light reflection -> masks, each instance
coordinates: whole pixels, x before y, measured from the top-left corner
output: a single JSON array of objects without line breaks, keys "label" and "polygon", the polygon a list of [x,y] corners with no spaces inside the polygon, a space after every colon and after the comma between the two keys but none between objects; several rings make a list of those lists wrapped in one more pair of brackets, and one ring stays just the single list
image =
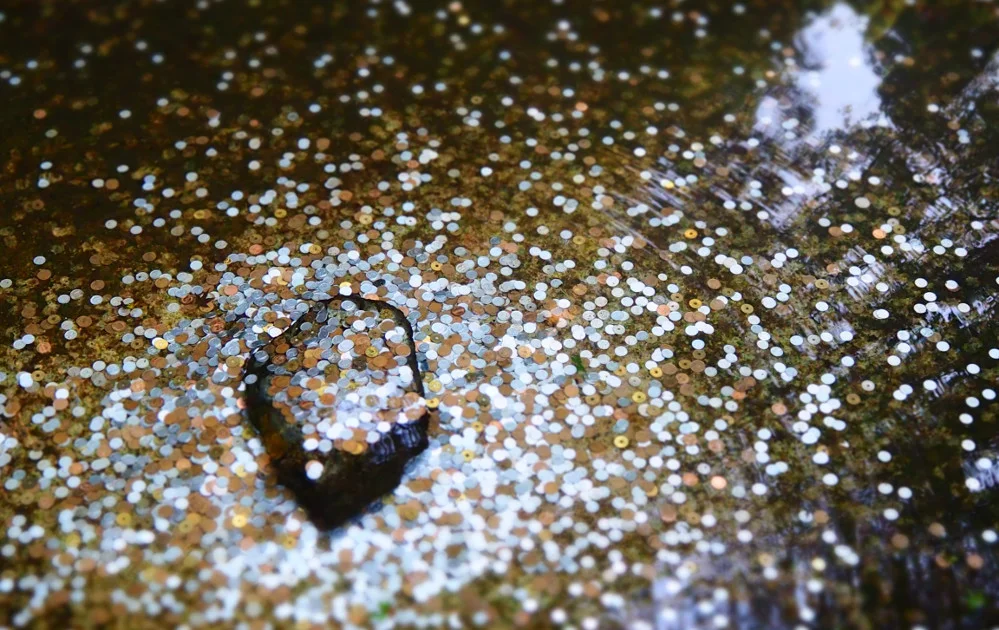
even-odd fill
[{"label": "light reflection", "polygon": [[[801,52],[802,65],[792,67],[792,83],[811,113],[810,136],[820,136],[829,132],[844,129],[854,124],[890,126],[892,121],[881,111],[881,100],[877,92],[881,80],[864,39],[869,20],[844,3],[838,3],[813,19],[795,37],[795,46]],[[772,134],[794,130],[800,122],[796,119],[783,117],[781,103],[771,95],[762,99],[756,114],[757,123]]]}]

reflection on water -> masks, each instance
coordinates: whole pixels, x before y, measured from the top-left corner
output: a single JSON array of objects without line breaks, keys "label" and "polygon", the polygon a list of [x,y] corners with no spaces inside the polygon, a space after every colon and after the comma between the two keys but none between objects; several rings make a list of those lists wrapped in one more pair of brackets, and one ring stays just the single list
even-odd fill
[{"label": "reflection on water", "polygon": [[[761,98],[756,111],[756,128],[768,136],[782,141],[788,149],[803,139],[809,139],[813,144],[829,133],[846,131],[853,125],[888,127],[892,123],[882,107],[878,90],[882,80],[874,63],[874,47],[864,38],[870,19],[858,14],[849,4],[841,2],[810,18],[805,27],[793,39],[798,54],[793,56],[780,55],[791,81],[790,87],[783,87]],[[805,182],[794,180],[794,175],[784,174],[790,186],[799,190]],[[780,52],[781,47],[775,43],[774,48]]]},{"label": "reflection on water", "polygon": [[864,37],[870,19],[860,15],[847,3],[837,3],[808,23],[795,38],[795,45],[801,52],[802,62],[795,78],[795,85],[806,95],[812,111],[812,132],[817,134],[845,128],[851,124],[868,124],[887,125],[891,123],[882,109],[878,91],[881,81],[873,60],[874,50]]}]

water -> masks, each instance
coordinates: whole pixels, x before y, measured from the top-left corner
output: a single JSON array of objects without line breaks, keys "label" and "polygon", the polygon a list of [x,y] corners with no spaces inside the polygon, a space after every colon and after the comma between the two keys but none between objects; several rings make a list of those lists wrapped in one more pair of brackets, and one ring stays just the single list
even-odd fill
[{"label": "water", "polygon": [[[82,3],[10,3],[0,21],[0,622],[18,626],[127,619],[129,625],[190,625],[985,628],[996,623],[996,10],[992,2],[404,3],[134,2],[94,7]],[[394,347],[369,322],[309,368],[329,380],[355,369],[374,398],[352,407],[333,396],[344,430],[384,432],[376,421],[408,405],[426,409],[428,446],[372,494],[291,483],[316,468],[296,455],[290,477],[247,407],[249,358],[330,294],[396,306],[411,325],[422,395],[405,400],[364,349]],[[362,438],[324,424],[315,448],[352,454]],[[347,524],[315,518],[324,497],[353,505]]]}]

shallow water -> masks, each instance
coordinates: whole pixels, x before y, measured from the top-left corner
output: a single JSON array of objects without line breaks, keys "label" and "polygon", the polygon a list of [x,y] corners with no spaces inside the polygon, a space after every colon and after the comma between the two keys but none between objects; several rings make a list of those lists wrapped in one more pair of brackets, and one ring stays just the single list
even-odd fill
[{"label": "shallow water", "polygon": [[[999,622],[996,585],[999,448],[996,429],[997,158],[998,10],[987,2],[494,3],[330,3],[226,0],[194,2],[21,2],[0,8],[1,207],[0,418],[0,623],[14,626],[441,627],[988,627]],[[329,463],[371,457],[405,419],[427,418],[428,447],[404,453],[407,466],[343,501],[341,488],[372,480]],[[410,346],[387,313],[355,317],[306,343],[289,327],[323,299],[351,295],[397,308],[412,326]],[[246,376],[258,352],[297,376],[267,389],[289,440],[270,439],[255,417]],[[328,494],[338,510],[332,529],[311,506]]]}]

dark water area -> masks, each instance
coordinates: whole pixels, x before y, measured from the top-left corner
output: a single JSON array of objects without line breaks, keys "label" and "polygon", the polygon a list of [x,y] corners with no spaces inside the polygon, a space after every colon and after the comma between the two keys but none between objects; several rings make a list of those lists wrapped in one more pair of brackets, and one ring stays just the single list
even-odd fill
[{"label": "dark water area", "polygon": [[986,1],[778,2],[330,2],[246,0],[0,2],[0,523],[0,626],[147,627],[999,628],[999,433],[997,429],[999,246],[999,5]]}]

